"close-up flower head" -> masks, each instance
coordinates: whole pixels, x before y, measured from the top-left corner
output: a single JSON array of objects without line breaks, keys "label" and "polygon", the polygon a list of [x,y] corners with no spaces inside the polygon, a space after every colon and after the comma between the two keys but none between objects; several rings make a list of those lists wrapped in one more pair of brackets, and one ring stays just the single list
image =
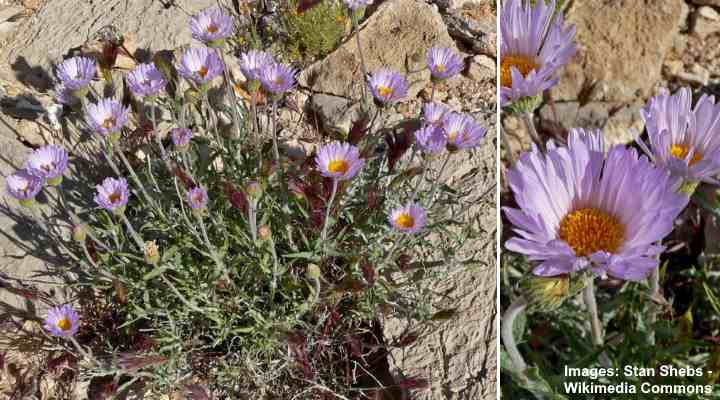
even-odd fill
[{"label": "close-up flower head", "polygon": [[62,85],[72,91],[77,91],[85,87],[95,78],[97,69],[95,60],[85,57],[77,56],[65,60],[56,67],[56,74]]},{"label": "close-up flower head", "polygon": [[115,179],[117,178],[108,177],[100,184],[96,186],[96,195],[94,196],[94,200],[97,205],[105,210],[118,213],[123,211],[128,202],[129,196],[129,191],[126,179],[125,178]]},{"label": "close-up flower head", "polygon": [[218,53],[206,47],[188,49],[181,57],[180,62],[177,68],[181,76],[199,86],[206,85],[224,72],[224,65]]},{"label": "close-up flower head", "polygon": [[447,132],[447,141],[448,147],[452,150],[467,149],[476,147],[485,136],[487,130],[479,125],[473,118],[467,115],[462,115],[462,121],[461,125],[458,129],[453,126],[455,124],[448,124],[452,127]]},{"label": "close-up flower head", "polygon": [[318,169],[323,176],[343,181],[352,179],[359,171],[363,166],[365,161],[360,156],[358,148],[348,143],[344,143],[335,141],[320,148],[315,158],[315,162]]},{"label": "close-up flower head", "polygon": [[294,87],[296,83],[297,70],[284,64],[278,63],[273,63],[266,66],[260,71],[259,79],[262,85],[262,87],[266,92],[276,96],[281,95]]},{"label": "close-up flower head", "polygon": [[112,137],[118,135],[128,121],[130,111],[129,107],[124,107],[117,100],[110,98],[100,99],[97,104],[87,103],[85,114],[85,119],[88,125],[92,128],[94,132],[103,136],[108,136]]},{"label": "close-up flower head", "polygon": [[221,9],[217,7],[213,7],[204,10],[190,18],[190,28],[193,38],[206,44],[212,46],[221,41],[227,38],[233,34],[233,21],[232,16],[228,15]]},{"label": "close-up flower head", "polygon": [[437,127],[442,127],[443,120],[446,114],[450,112],[449,108],[443,104],[434,102],[430,102],[423,105],[423,120],[425,124],[430,125]]},{"label": "close-up flower head", "polygon": [[201,210],[207,208],[208,199],[208,195],[206,190],[201,187],[195,187],[187,192],[187,199],[189,204],[192,209],[197,210]]},{"label": "close-up flower head", "polygon": [[418,204],[414,203],[395,209],[390,213],[389,222],[395,229],[403,233],[413,234],[418,232],[425,226],[427,218],[425,209]]},{"label": "close-up flower head", "polygon": [[440,80],[448,79],[460,73],[464,67],[464,64],[462,58],[450,48],[431,48],[428,53],[427,58],[427,64],[433,79]]},{"label": "close-up flower head", "polygon": [[44,327],[48,333],[54,336],[67,338],[70,337],[75,336],[78,330],[80,318],[76,311],[70,306],[70,305],[64,304],[66,305],[59,306],[49,309],[45,321]]},{"label": "close-up flower head", "polygon": [[239,65],[241,71],[247,80],[252,81],[260,81],[262,73],[268,68],[275,63],[275,61],[271,54],[263,51],[251,50],[240,55]]},{"label": "close-up flower head", "polygon": [[659,242],[672,231],[675,219],[688,203],[688,197],[677,192],[679,184],[665,169],[655,166],[644,156],[638,155],[637,150],[615,145],[604,157],[602,132],[586,133],[582,130],[573,130],[569,135],[567,147],[557,147],[549,141],[547,155],[536,148],[520,157],[515,167],[507,171],[507,179],[519,208],[503,208],[517,235],[506,242],[507,249],[526,255],[531,260],[539,263],[532,271],[538,276],[553,276],[566,274],[589,268],[598,276],[608,275],[622,280],[639,281],[645,279],[652,270],[658,267],[657,255],[665,249]]},{"label": "close-up flower head", "polygon": [[173,145],[179,148],[183,148],[187,146],[190,142],[193,136],[192,130],[185,128],[175,128],[171,130],[170,134]]},{"label": "close-up flower head", "polygon": [[47,145],[32,152],[25,163],[25,170],[29,173],[37,177],[48,181],[48,184],[59,183],[51,181],[61,179],[68,166],[68,155],[66,150],[60,146],[52,145]]},{"label": "close-up flower head", "polygon": [[702,181],[717,182],[716,176],[720,171],[720,104],[716,104],[714,96],[703,94],[693,108],[690,88],[682,88],[672,95],[665,91],[650,99],[641,112],[648,133],[649,149],[640,139],[636,140],[646,151],[655,163],[668,169],[676,176],[689,181]]},{"label": "close-up flower head", "polygon": [[13,174],[6,177],[6,192],[16,199],[22,202],[25,201],[30,201],[34,199],[42,189],[44,183],[43,179],[33,175],[24,170],[19,170]]},{"label": "close-up flower head", "polygon": [[369,87],[375,99],[382,105],[392,104],[404,99],[407,95],[409,86],[405,78],[398,72],[387,69],[383,69],[375,72],[369,79]]},{"label": "close-up flower head", "polygon": [[501,43],[500,48],[500,85],[501,105],[506,106],[520,99],[537,96],[558,83],[558,70],[575,55],[576,47],[573,41],[575,34],[575,26],[565,26],[563,13],[556,13],[556,1],[536,1],[534,6],[529,0],[506,0],[500,14]]},{"label": "close-up flower head", "polygon": [[167,82],[160,71],[152,64],[139,64],[135,69],[128,73],[127,78],[127,82],[130,89],[134,95],[141,99],[150,96],[154,96],[158,94],[163,90],[167,84]]}]

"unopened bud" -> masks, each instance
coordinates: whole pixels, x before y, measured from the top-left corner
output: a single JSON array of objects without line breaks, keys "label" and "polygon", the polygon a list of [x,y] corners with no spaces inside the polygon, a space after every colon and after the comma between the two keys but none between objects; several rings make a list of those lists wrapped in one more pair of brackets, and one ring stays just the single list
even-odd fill
[{"label": "unopened bud", "polygon": [[310,264],[307,266],[306,273],[306,278],[314,280],[318,279],[321,275],[321,271],[319,266],[315,264]]},{"label": "unopened bud", "polygon": [[248,196],[255,200],[259,199],[262,195],[263,194],[263,190],[261,184],[256,181],[251,181],[251,182],[247,184],[246,189],[245,189]]},{"label": "unopened bud", "polygon": [[159,250],[155,241],[145,241],[144,252],[145,260],[148,264],[155,265],[160,261],[160,255]]},{"label": "unopened bud", "polygon": [[536,311],[547,312],[555,310],[560,307],[565,300],[579,292],[584,286],[584,279],[573,279],[573,282],[568,275],[562,275],[551,277],[546,277],[530,275],[520,282],[520,287],[528,300],[529,306]]},{"label": "unopened bud", "polygon": [[259,238],[262,240],[268,240],[271,238],[272,234],[271,228],[266,225],[264,225],[259,227],[258,232]]},{"label": "unopened bud", "polygon": [[87,235],[87,225],[83,223],[79,223],[79,224],[73,226],[72,231],[72,237],[75,242],[80,243],[85,243]]}]

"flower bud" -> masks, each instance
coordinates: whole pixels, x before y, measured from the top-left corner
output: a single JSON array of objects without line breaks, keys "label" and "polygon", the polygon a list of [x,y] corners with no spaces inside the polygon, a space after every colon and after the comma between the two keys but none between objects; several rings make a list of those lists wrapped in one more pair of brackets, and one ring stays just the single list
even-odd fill
[{"label": "flower bud", "polygon": [[263,193],[263,189],[261,184],[256,181],[251,181],[251,182],[247,184],[245,190],[248,196],[254,200],[258,200],[262,195]]},{"label": "flower bud", "polygon": [[307,266],[306,273],[306,278],[314,280],[318,279],[321,275],[321,271],[319,266],[315,264],[310,264]]},{"label": "flower bud", "polygon": [[271,239],[272,233],[271,228],[266,225],[264,225],[259,227],[258,232],[259,238],[262,240],[267,240]]},{"label": "flower bud", "polygon": [[546,277],[529,275],[520,282],[520,287],[528,300],[529,307],[536,311],[547,312],[555,310],[560,307],[565,300],[573,296],[583,289],[585,280],[576,278],[570,279],[569,275],[562,275],[550,277]]},{"label": "flower bud", "polygon": [[152,265],[156,265],[160,260],[160,253],[155,241],[145,241],[144,252],[145,260],[148,264]]},{"label": "flower bud", "polygon": [[72,231],[72,237],[75,242],[80,243],[85,243],[87,235],[87,225],[83,223],[79,223],[79,224],[73,226]]}]

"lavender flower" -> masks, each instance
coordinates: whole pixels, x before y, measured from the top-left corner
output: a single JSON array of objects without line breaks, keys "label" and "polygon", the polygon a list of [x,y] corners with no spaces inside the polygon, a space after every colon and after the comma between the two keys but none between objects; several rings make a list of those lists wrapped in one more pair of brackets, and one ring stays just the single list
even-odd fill
[{"label": "lavender flower", "polygon": [[717,182],[714,176],[720,173],[720,104],[716,104],[713,96],[702,95],[693,109],[690,89],[682,88],[672,96],[666,91],[649,100],[641,115],[645,122],[650,144],[650,149],[638,137],[637,141],[656,163],[667,168],[675,176],[688,181],[696,181]]},{"label": "lavender flower", "polygon": [[449,112],[444,115],[441,126],[447,140],[449,144],[453,144],[462,134],[465,129],[467,118],[464,114],[452,112]]},{"label": "lavender flower", "polygon": [[450,112],[449,108],[441,103],[427,103],[423,105],[423,117],[425,124],[431,125],[437,127],[441,127],[445,115]]},{"label": "lavender flower", "polygon": [[59,83],[55,88],[55,99],[58,103],[69,106],[73,106],[79,102],[78,98],[75,96],[74,91],[70,89],[62,83]]},{"label": "lavender flower", "polygon": [[191,130],[187,128],[175,128],[171,130],[170,135],[174,146],[180,149],[185,149],[188,145],[193,136],[193,134]]},{"label": "lavender flower", "polygon": [[296,83],[296,78],[297,71],[293,68],[280,63],[274,63],[267,66],[260,72],[260,81],[264,90],[273,95],[278,96],[283,94],[294,87]]},{"label": "lavender flower", "polygon": [[119,214],[123,212],[129,198],[129,192],[127,182],[125,178],[116,179],[108,176],[101,184],[96,186],[97,193],[94,197],[94,201],[103,209]]},{"label": "lavender flower", "polygon": [[41,190],[43,185],[43,179],[42,179],[30,174],[25,170],[19,170],[11,175],[7,176],[6,181],[6,189],[9,194],[20,202],[23,206],[29,206],[34,203],[34,199]]},{"label": "lavender flower", "polygon": [[316,165],[318,169],[323,176],[343,181],[352,179],[364,165],[364,161],[360,156],[358,148],[348,143],[343,143],[335,141],[320,148],[315,159]]},{"label": "lavender flower", "polygon": [[399,101],[407,96],[408,84],[404,77],[397,72],[388,69],[384,69],[378,71],[372,75],[369,81],[369,87],[375,98],[381,105],[391,104]]},{"label": "lavender flower", "polygon": [[453,150],[466,149],[476,147],[484,137],[486,133],[486,129],[481,127],[474,119],[466,115],[462,116],[462,124],[459,131],[450,131],[447,136],[448,147],[451,151]]},{"label": "lavender flower", "polygon": [[261,73],[276,61],[271,57],[273,56],[268,53],[261,51],[251,50],[246,53],[242,53],[240,57],[239,67],[244,76],[250,81],[260,81]]},{"label": "lavender flower", "polygon": [[413,203],[396,209],[392,211],[389,217],[389,222],[394,228],[403,233],[409,233],[411,234],[419,232],[426,224],[426,211],[418,204]]},{"label": "lavender flower", "polygon": [[88,103],[85,113],[85,119],[88,125],[98,134],[109,137],[112,142],[119,139],[121,130],[128,121],[129,117],[129,107],[124,107],[116,100],[110,98],[106,98],[101,100],[96,104]]},{"label": "lavender flower", "polygon": [[431,73],[431,77],[436,80],[446,80],[460,73],[464,66],[462,59],[449,48],[431,48],[428,53],[427,62],[428,67]]},{"label": "lavender flower", "polygon": [[127,75],[127,82],[129,87],[133,94],[139,98],[151,97],[157,95],[164,89],[167,84],[167,82],[160,71],[156,67],[154,64],[139,64],[136,68]]},{"label": "lavender flower", "polygon": [[58,186],[62,181],[63,175],[68,165],[68,155],[64,148],[53,145],[48,145],[34,151],[28,158],[25,164],[25,170],[30,174],[42,179],[47,180],[47,184],[51,186]]},{"label": "lavender flower", "polygon": [[429,153],[438,153],[445,149],[447,141],[442,129],[432,126],[426,126],[415,132],[416,144],[420,150]]},{"label": "lavender flower", "polygon": [[97,70],[96,63],[93,59],[79,56],[67,59],[57,66],[56,70],[56,74],[62,85],[63,85],[69,90],[75,92],[80,92],[87,87],[94,78]]},{"label": "lavender flower", "polygon": [[177,68],[180,75],[201,87],[208,84],[214,79],[219,76],[224,72],[224,65],[217,52],[212,51],[205,47],[188,49],[183,55]]},{"label": "lavender flower", "polygon": [[614,146],[604,158],[602,132],[587,134],[581,130],[572,130],[568,138],[568,147],[557,147],[549,141],[546,155],[536,148],[522,155],[514,168],[508,171],[507,178],[519,208],[503,208],[517,235],[506,243],[507,249],[527,255],[530,260],[539,262],[533,273],[542,276],[556,276],[590,268],[596,274],[602,276],[609,275],[619,279],[637,281],[643,280],[658,264],[657,256],[665,247],[656,244],[672,231],[674,220],[688,203],[688,197],[676,192],[680,182],[663,169],[654,165],[644,156],[638,156],[636,150],[620,146]]},{"label": "lavender flower", "polygon": [[223,45],[225,39],[232,35],[233,31],[233,22],[232,17],[226,14],[219,7],[212,7],[204,10],[190,19],[190,28],[192,33],[192,37],[197,40],[202,42],[211,47],[219,47]]},{"label": "lavender flower", "polygon": [[374,0],[343,0],[344,3],[350,10],[355,11],[359,9],[359,8],[366,7],[374,2],[372,1]]},{"label": "lavender flower", "polygon": [[46,318],[44,327],[51,335],[61,337],[68,338],[73,336],[77,333],[79,326],[79,315],[74,311],[72,307],[66,304],[61,306],[54,307],[49,310]]},{"label": "lavender flower", "polygon": [[501,69],[500,73],[501,87],[501,105],[505,106],[525,98],[535,97],[558,83],[557,71],[574,56],[576,49],[573,39],[575,34],[575,26],[565,27],[562,13],[555,13],[555,0],[548,2],[536,0],[534,8],[529,1],[517,0],[506,0],[502,9],[500,18],[501,38]]},{"label": "lavender flower", "polygon": [[187,199],[189,204],[192,209],[197,210],[202,210],[206,208],[208,201],[208,196],[206,190],[200,187],[196,187],[188,191],[187,195]]}]

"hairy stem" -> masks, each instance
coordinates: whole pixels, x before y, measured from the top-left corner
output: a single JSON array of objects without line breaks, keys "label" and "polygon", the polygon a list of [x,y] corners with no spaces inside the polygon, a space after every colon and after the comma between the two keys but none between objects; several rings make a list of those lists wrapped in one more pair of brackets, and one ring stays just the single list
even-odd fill
[{"label": "hairy stem", "polygon": [[[601,322],[599,317],[599,313],[597,307],[594,283],[594,277],[590,276],[587,280],[585,288],[583,292],[583,299],[589,315],[592,339],[593,343],[596,347],[602,347],[604,344],[604,336]],[[606,353],[604,351],[600,356],[600,361],[603,366],[610,367],[611,363]]]},{"label": "hairy stem", "polygon": [[524,311],[527,306],[527,302],[526,299],[521,297],[515,300],[505,312],[502,318],[501,325],[501,335],[504,346],[513,366],[517,372],[523,376],[527,368],[527,365],[518,349],[514,334],[514,323],[518,316]]},{"label": "hairy stem", "polygon": [[648,339],[649,345],[655,345],[655,331],[654,326],[657,321],[658,307],[655,303],[654,300],[659,297],[660,291],[659,264],[658,267],[653,269],[649,277],[650,292],[651,304],[649,312],[648,320],[648,324],[650,328]]},{"label": "hairy stem", "polygon": [[322,236],[321,236],[323,244],[324,249],[327,237],[327,231],[329,224],[330,214],[332,207],[336,194],[338,187],[338,179],[333,179],[333,183],[332,192],[330,199],[327,205],[325,217],[324,224],[322,232]]},{"label": "hairy stem", "polygon": [[129,232],[134,241],[135,241],[141,252],[144,252],[144,247],[145,249],[144,243],[140,236],[134,228],[131,223],[127,217],[124,213],[122,213],[121,218]]},{"label": "hairy stem", "polygon": [[535,143],[543,150],[546,148],[540,137],[536,129],[534,122],[533,113],[529,112],[525,112],[521,114],[521,116],[523,121],[526,126],[531,139]]}]

